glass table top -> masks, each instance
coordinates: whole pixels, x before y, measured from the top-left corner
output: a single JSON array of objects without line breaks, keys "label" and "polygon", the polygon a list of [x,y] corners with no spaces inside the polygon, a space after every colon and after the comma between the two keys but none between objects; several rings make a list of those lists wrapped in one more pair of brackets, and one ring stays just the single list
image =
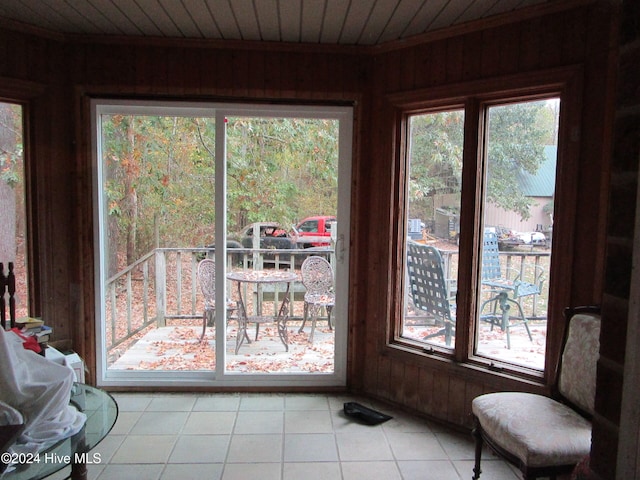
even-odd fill
[{"label": "glass table top", "polygon": [[37,480],[42,479],[58,471],[72,463],[81,463],[85,464],[100,463],[101,459],[99,454],[93,454],[89,451],[97,446],[100,442],[111,430],[118,416],[118,407],[113,397],[103,390],[88,385],[75,383],[72,388],[70,402],[87,416],[85,425],[77,434],[58,442],[51,447],[42,451],[27,462],[14,465],[15,469],[0,475],[1,480]]}]

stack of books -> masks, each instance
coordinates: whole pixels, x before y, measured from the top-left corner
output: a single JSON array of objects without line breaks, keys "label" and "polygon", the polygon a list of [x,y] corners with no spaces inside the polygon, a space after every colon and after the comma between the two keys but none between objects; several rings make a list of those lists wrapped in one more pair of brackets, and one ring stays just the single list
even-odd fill
[{"label": "stack of books", "polygon": [[44,321],[40,319],[32,317],[24,317],[16,319],[16,328],[18,328],[23,336],[34,336],[37,342],[40,346],[42,350],[41,354],[44,355],[44,350],[48,347],[48,343],[51,337],[52,332],[52,328],[44,324]]}]

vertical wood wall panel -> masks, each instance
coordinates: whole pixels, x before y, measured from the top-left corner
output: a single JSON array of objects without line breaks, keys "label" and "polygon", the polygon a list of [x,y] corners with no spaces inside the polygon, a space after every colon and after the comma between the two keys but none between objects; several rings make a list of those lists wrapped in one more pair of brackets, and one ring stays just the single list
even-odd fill
[{"label": "vertical wood wall panel", "polygon": [[[576,206],[575,222],[581,232],[587,229],[600,230],[606,201],[583,186],[590,185],[606,190],[595,177],[607,173],[601,164],[606,155],[602,120],[607,114],[602,110],[606,93],[606,62],[610,17],[593,5],[479,31],[468,31],[456,37],[440,38],[424,44],[389,50],[375,55],[373,76],[381,81],[374,82],[373,97],[384,101],[385,96],[406,91],[411,79],[398,79],[398,71],[407,76],[412,74],[404,65],[414,64],[413,83],[416,89],[443,88],[450,84],[550,69],[566,66],[584,65],[583,122],[590,138],[581,138],[579,169],[581,197],[591,195],[591,199],[580,198]],[[363,361],[371,371],[377,358],[379,384],[372,386],[368,380],[363,386],[365,392],[388,401],[409,406],[412,400],[409,383],[418,381],[418,402],[416,410],[441,420],[469,427],[471,423],[470,410],[471,400],[480,393],[502,389],[534,390],[541,391],[541,387],[526,385],[514,380],[445,365],[440,362],[383,346],[381,340],[389,333],[380,331],[389,320],[380,318],[380,312],[389,312],[390,298],[384,298],[384,289],[377,287],[374,278],[384,279],[382,272],[370,270],[368,288],[372,293],[365,304],[358,304],[356,310],[367,316],[365,335],[356,340],[370,346]],[[598,294],[592,285],[601,281],[603,249],[593,234],[589,240],[577,232],[581,247],[576,253],[571,289],[576,302],[598,301]],[[387,173],[394,154],[389,144],[392,135],[382,126],[372,137],[372,169]],[[381,232],[382,242],[370,241],[365,249],[356,250],[360,262],[393,263],[386,256],[397,254],[390,251],[388,241]],[[386,192],[393,188],[393,181],[376,178],[373,183],[378,191]],[[376,212],[390,212],[390,206],[385,202],[376,202]],[[393,364],[391,392],[387,385],[390,360]],[[374,118],[375,125],[389,125],[381,118]],[[401,376],[399,362],[404,362],[406,366]],[[401,378],[408,384],[403,386],[396,383]],[[371,352],[371,346],[377,346],[377,355]],[[380,115],[390,115],[381,108]],[[591,206],[584,209],[584,200]],[[593,252],[599,252],[595,262]]]}]

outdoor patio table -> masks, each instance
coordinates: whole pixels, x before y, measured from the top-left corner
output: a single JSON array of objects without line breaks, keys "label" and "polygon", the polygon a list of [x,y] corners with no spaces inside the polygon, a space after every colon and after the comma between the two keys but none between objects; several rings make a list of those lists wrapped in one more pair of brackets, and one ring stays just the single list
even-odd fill
[{"label": "outdoor patio table", "polygon": [[[279,337],[288,353],[288,337],[286,325],[289,316],[290,288],[292,282],[298,280],[298,275],[292,272],[276,270],[248,270],[231,272],[226,275],[228,279],[236,282],[238,294],[238,330],[236,338],[236,343],[235,354],[237,355],[240,347],[246,338],[248,343],[250,341],[247,334],[247,325],[250,323],[262,323],[273,322],[276,324]],[[245,300],[243,294],[242,284],[248,283],[255,284],[258,291],[261,284],[267,284],[286,283],[286,288],[279,308],[275,317],[262,314],[260,301],[254,307],[254,311],[255,315],[248,315]],[[274,295],[274,302],[278,300]]]}]

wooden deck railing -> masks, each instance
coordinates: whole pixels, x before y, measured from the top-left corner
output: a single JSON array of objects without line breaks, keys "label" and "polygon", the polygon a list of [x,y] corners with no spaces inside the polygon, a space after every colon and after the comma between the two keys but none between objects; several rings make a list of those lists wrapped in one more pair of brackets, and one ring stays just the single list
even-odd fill
[{"label": "wooden deck railing", "polygon": [[[106,281],[106,320],[107,350],[112,350],[154,323],[158,327],[166,326],[168,321],[198,319],[202,317],[203,300],[197,280],[197,267],[200,259],[214,256],[214,248],[157,248]],[[297,270],[308,255],[322,255],[334,264],[333,252],[329,250],[301,249],[285,250],[240,248],[227,250],[228,258],[228,269],[252,269],[255,262],[256,268],[291,269]],[[291,308],[292,318],[297,318],[294,312],[301,312],[303,308],[297,308],[295,303],[302,304],[304,288],[298,281],[293,287]],[[263,287],[262,296],[255,301],[271,303],[275,296],[279,299],[284,289],[276,285]],[[227,291],[230,295],[232,291],[228,284]]]}]

